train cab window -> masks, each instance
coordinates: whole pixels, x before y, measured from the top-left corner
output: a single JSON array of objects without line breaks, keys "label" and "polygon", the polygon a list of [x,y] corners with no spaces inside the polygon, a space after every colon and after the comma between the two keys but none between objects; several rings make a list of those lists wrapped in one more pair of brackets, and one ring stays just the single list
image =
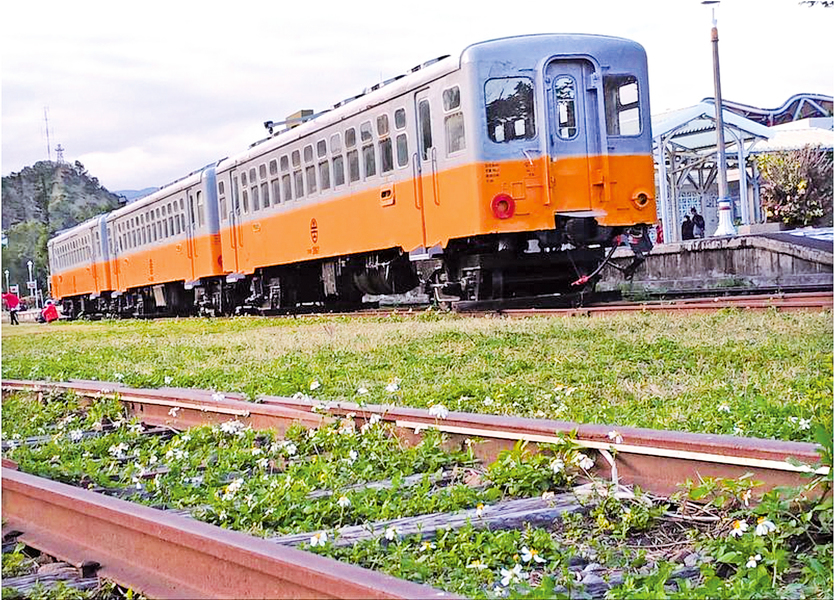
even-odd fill
[{"label": "train cab window", "polygon": [[423,160],[427,160],[430,155],[430,151],[433,146],[431,123],[430,105],[428,100],[421,100],[418,105],[418,117],[419,131],[421,146],[421,155]]},{"label": "train cab window", "polygon": [[313,149],[312,145],[306,145],[303,150],[304,156],[304,160],[305,164],[309,164],[313,159]]},{"label": "train cab window", "polygon": [[403,167],[407,165],[409,160],[408,149],[407,136],[405,133],[397,134],[396,140],[397,154],[397,164],[399,167]]},{"label": "train cab window", "polygon": [[324,158],[327,154],[326,140],[319,140],[316,145],[317,158]]},{"label": "train cab window", "polygon": [[362,152],[365,175],[366,178],[376,175],[376,165],[375,148],[373,142],[373,138],[372,125],[370,121],[366,121],[360,125],[360,137],[362,144]]},{"label": "train cab window", "polygon": [[400,108],[395,111],[394,116],[394,120],[395,128],[398,130],[404,129],[406,125],[406,112],[404,108]]},{"label": "train cab window", "polygon": [[578,133],[576,114],[576,85],[573,77],[561,76],[555,80],[554,87],[554,91],[556,102],[556,107],[557,135],[563,139],[573,139]]},{"label": "train cab window", "polygon": [[536,135],[533,86],[532,79],[525,77],[487,79],[484,87],[488,136],[494,142],[499,143],[522,139],[532,139]]},{"label": "train cab window", "polygon": [[635,136],[640,134],[642,130],[641,125],[638,82],[634,75],[607,75],[603,77],[604,98],[607,134],[613,136]]},{"label": "train cab window", "polygon": [[278,163],[276,159],[272,159],[269,163],[269,172],[270,176],[275,176],[278,172]]},{"label": "train cab window", "polygon": [[465,134],[463,113],[460,109],[460,91],[458,85],[443,91],[443,104],[444,110],[447,114],[444,118],[444,125],[446,141],[446,152],[447,156],[461,151],[465,149]]},{"label": "train cab window", "polygon": [[225,187],[224,182],[220,181],[218,184],[219,208],[221,221],[226,221],[228,216],[227,209],[227,204],[225,192]]}]

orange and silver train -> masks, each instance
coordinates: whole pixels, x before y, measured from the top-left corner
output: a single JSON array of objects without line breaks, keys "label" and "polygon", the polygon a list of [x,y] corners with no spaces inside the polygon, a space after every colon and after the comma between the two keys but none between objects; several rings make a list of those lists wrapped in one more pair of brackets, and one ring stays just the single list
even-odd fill
[{"label": "orange and silver train", "polygon": [[636,42],[606,36],[549,34],[506,38],[471,45],[458,55],[433,60],[282,131],[272,134],[246,150],[199,170],[138,201],[62,233],[48,242],[53,296],[62,300],[66,315],[151,316],[169,314],[227,314],[289,310],[302,305],[337,306],[357,305],[364,295],[401,293],[421,284],[441,297],[480,300],[572,291],[578,283],[590,286],[613,247],[626,235],[634,249],[647,242],[646,229],[656,218],[646,54]]}]

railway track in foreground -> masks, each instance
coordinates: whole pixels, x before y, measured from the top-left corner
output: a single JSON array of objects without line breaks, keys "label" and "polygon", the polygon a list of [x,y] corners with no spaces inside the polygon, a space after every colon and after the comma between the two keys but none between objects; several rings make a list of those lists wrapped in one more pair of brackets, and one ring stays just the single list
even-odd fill
[{"label": "railway track in foreground", "polygon": [[[3,488],[4,533],[16,532],[22,542],[78,566],[95,566],[99,575],[152,597],[323,597],[406,598],[453,597],[444,592],[298,550],[292,546],[309,538],[309,531],[294,540],[264,540],[181,516],[15,471],[13,464],[3,461]],[[419,409],[344,403],[320,403],[308,398],[261,397],[255,404],[236,394],[220,395],[210,391],[173,389],[135,389],[111,383],[93,382],[49,383],[4,380],[3,392],[23,391],[38,394],[72,391],[86,399],[117,398],[147,425],[182,430],[199,424],[238,421],[254,428],[285,432],[294,422],[313,428],[352,414],[357,426],[378,420],[391,424],[399,438],[414,444],[429,427],[447,433],[449,445],[461,447],[470,439],[480,440],[471,448],[486,463],[521,440],[530,445],[560,443],[559,435],[574,432],[574,443],[592,458],[591,472],[618,485],[636,485],[655,494],[669,494],[684,480],[711,477],[736,478],[749,473],[767,489],[780,485],[800,485],[803,473],[816,470],[817,446],[810,444],[619,427],[615,436],[607,426],[501,416],[450,412],[442,418]],[[524,500],[531,506],[493,507],[493,512],[505,522],[533,520],[535,513],[549,519],[576,508],[569,500],[543,501],[535,498]],[[418,518],[420,531],[433,519],[423,514]],[[377,529],[394,526],[389,522],[378,524]],[[797,466],[790,458],[811,466]],[[438,522],[448,525],[448,515]],[[475,518],[464,513],[463,521]]]}]

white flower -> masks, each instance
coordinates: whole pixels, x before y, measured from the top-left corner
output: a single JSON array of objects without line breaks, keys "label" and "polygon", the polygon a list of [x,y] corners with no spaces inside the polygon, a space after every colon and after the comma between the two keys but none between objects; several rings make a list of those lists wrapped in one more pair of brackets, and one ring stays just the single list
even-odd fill
[{"label": "white flower", "polygon": [[121,373],[114,373],[114,379],[117,381],[122,381],[124,377],[125,376]]},{"label": "white flower", "polygon": [[173,378],[169,376],[165,376],[164,379],[164,384],[167,385],[168,385],[173,382]]},{"label": "white flower", "polygon": [[573,463],[575,464],[584,470],[588,470],[594,466],[594,461],[586,455],[582,453],[577,453],[573,459]]},{"label": "white flower", "polygon": [[256,463],[259,468],[264,469],[268,467],[269,463],[269,459],[265,457],[257,460]]},{"label": "white flower", "polygon": [[315,547],[319,546],[324,547],[327,542],[327,532],[323,531],[313,535],[310,539],[310,546]]},{"label": "white flower", "polygon": [[749,501],[752,495],[752,490],[748,489],[743,492],[742,493],[740,497],[743,502],[745,506],[749,506]]},{"label": "white flower", "polygon": [[555,498],[555,492],[549,491],[545,491],[544,493],[543,491],[541,498],[546,501],[550,500]]},{"label": "white flower", "polygon": [[361,388],[358,388],[356,393],[359,395],[364,395],[368,393],[368,389],[364,387],[359,387]]},{"label": "white flower", "polygon": [[755,556],[750,556],[746,564],[746,568],[752,569],[756,567],[758,563],[762,558],[760,554],[756,554]]},{"label": "white flower", "polygon": [[766,519],[766,517],[759,517],[757,520],[757,524],[755,530],[755,534],[759,536],[764,536],[772,532],[776,531],[777,527],[772,521]]},{"label": "white flower", "polygon": [[181,410],[181,407],[173,407],[168,411],[168,415],[175,418],[177,417],[177,413]]},{"label": "white flower", "polygon": [[310,383],[309,388],[312,392],[320,388],[321,386],[320,382],[317,380],[315,380]]},{"label": "white flower", "polygon": [[488,396],[484,398],[483,403],[486,406],[490,406],[492,405],[494,401],[493,400],[491,397]]},{"label": "white flower", "polygon": [[550,466],[551,470],[556,474],[560,473],[564,471],[565,465],[564,461],[560,458],[556,458],[551,461]]},{"label": "white flower", "polygon": [[358,456],[358,452],[354,450],[350,450],[348,456],[345,460],[349,463],[351,464],[357,460]]},{"label": "white flower", "polygon": [[258,456],[263,453],[263,450],[262,449],[258,447],[255,447],[251,449],[251,452],[253,456]]},{"label": "white flower", "polygon": [[744,532],[748,529],[748,525],[746,520],[735,520],[732,525],[732,528],[730,532],[730,536],[741,537]]},{"label": "white flower", "polygon": [[726,403],[722,403],[722,404],[718,406],[717,410],[720,412],[728,413],[730,412],[730,408],[728,404]]},{"label": "white flower", "polygon": [[521,564],[517,564],[510,570],[501,568],[501,574],[502,578],[501,583],[505,588],[514,582],[519,582],[530,577],[527,573],[521,572]]},{"label": "white flower", "polygon": [[521,553],[521,557],[524,562],[530,562],[531,560],[537,563],[543,563],[547,562],[539,554],[537,550],[529,548],[525,546],[526,547],[522,547]]},{"label": "white flower", "polygon": [[614,443],[618,444],[622,444],[623,443],[623,439],[620,433],[615,430],[613,430],[608,432],[608,438],[614,441]]},{"label": "white flower", "polygon": [[740,425],[736,425],[733,430],[733,434],[739,436],[741,436],[744,432],[744,428]]},{"label": "white flower", "polygon": [[179,448],[171,448],[165,453],[165,458],[170,461],[173,460],[182,460],[188,457],[188,452],[183,450]]},{"label": "white flower", "polygon": [[126,456],[125,452],[127,451],[129,447],[126,443],[121,443],[117,445],[111,445],[108,450],[109,452],[114,458],[119,459],[125,458]]},{"label": "white flower", "polygon": [[473,569],[482,570],[487,568],[487,565],[483,563],[479,560],[474,560],[474,561],[467,565],[466,568],[471,569]]},{"label": "white flower", "polygon": [[387,392],[391,393],[395,392],[399,390],[399,386],[398,382],[395,381],[390,383],[384,388]]},{"label": "white flower", "polygon": [[806,430],[810,429],[811,421],[810,419],[799,419],[798,425],[800,430]]},{"label": "white flower", "polygon": [[233,420],[231,421],[227,421],[221,424],[220,424],[219,428],[221,432],[234,435],[243,435],[246,427],[243,423],[237,420]]},{"label": "white flower", "polygon": [[144,429],[143,425],[140,423],[136,423],[135,424],[131,424],[128,428],[130,432],[136,433],[140,433],[145,430]]},{"label": "white flower", "polygon": [[401,529],[395,526],[390,526],[385,529],[384,536],[387,540],[391,541],[400,535]]},{"label": "white flower", "polygon": [[343,495],[338,499],[337,504],[342,508],[346,508],[350,506],[351,504],[350,500],[344,495]]},{"label": "white flower", "polygon": [[72,442],[77,442],[83,439],[83,431],[79,429],[76,429],[69,432],[69,437]]},{"label": "white flower", "polygon": [[483,503],[479,503],[476,507],[476,513],[475,513],[478,518],[482,517],[486,509]]},{"label": "white flower", "polygon": [[448,409],[442,404],[435,404],[430,407],[428,412],[430,416],[433,416],[439,419],[446,419],[449,413]]},{"label": "white flower", "polygon": [[424,552],[431,550],[436,548],[436,544],[427,540],[421,543],[420,550]]},{"label": "white flower", "polygon": [[212,394],[212,400],[216,402],[222,402],[226,399],[224,394],[219,392],[216,392]]},{"label": "white flower", "polygon": [[60,456],[58,455],[53,455],[50,460],[51,463],[55,463],[60,462]]},{"label": "white flower", "polygon": [[222,520],[226,519],[227,515],[226,510],[224,509],[222,509],[218,515],[218,517],[221,521]]}]

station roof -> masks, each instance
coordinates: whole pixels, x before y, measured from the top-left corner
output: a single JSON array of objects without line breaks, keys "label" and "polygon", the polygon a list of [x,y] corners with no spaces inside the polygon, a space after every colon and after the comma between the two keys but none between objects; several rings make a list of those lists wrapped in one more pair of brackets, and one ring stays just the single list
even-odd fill
[{"label": "station roof", "polygon": [[818,147],[829,150],[834,149],[834,132],[830,128],[814,127],[813,121],[826,121],[830,123],[832,119],[809,119],[776,126],[770,128],[773,135],[770,139],[757,141],[750,150],[751,154],[786,151],[800,149],[806,146]]},{"label": "station roof", "polygon": [[[656,143],[664,136],[668,141],[670,134],[675,145],[691,150],[708,149],[715,146],[715,124],[716,114],[715,105],[709,102],[702,102],[693,106],[672,111],[657,114],[652,116],[652,124],[653,136]],[[738,133],[744,142],[758,138],[769,139],[772,134],[769,128],[737,114],[725,108],[722,112],[725,128],[729,127]],[[728,144],[733,141],[729,136],[726,140]]]}]

